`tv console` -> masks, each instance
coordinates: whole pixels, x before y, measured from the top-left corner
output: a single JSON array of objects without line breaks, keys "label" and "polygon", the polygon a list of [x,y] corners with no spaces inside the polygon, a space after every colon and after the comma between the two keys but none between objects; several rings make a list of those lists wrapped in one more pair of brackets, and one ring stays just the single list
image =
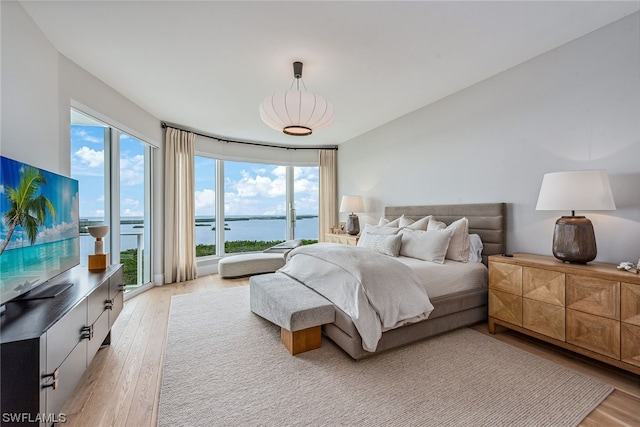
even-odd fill
[{"label": "tv console", "polygon": [[33,422],[45,426],[65,422],[66,415],[59,412],[101,346],[110,344],[110,331],[123,306],[123,295],[124,285],[122,265],[113,265],[103,271],[91,272],[85,267],[77,266],[50,280],[45,286],[69,283],[74,284],[53,298],[11,301],[5,305],[5,310],[0,317],[0,422],[1,426],[22,425],[26,422]]}]

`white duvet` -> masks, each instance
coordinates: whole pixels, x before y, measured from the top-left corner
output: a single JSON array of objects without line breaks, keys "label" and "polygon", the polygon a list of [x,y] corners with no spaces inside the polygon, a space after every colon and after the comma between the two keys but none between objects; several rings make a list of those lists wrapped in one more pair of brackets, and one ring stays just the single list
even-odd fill
[{"label": "white duvet", "polygon": [[286,265],[278,271],[297,280],[322,295],[343,311],[350,316],[362,339],[364,350],[374,352],[383,331],[408,323],[426,319],[433,309],[428,296],[416,274],[407,266],[392,258],[369,249],[329,243],[320,243],[315,245],[301,246],[289,252]]}]

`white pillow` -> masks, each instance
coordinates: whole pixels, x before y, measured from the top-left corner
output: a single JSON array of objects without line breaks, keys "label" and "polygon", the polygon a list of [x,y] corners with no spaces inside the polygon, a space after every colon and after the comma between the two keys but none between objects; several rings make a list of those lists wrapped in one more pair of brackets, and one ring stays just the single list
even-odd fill
[{"label": "white pillow", "polygon": [[371,249],[383,254],[395,257],[399,256],[402,240],[402,234],[376,234],[368,233],[362,238],[360,238],[357,246]]},{"label": "white pillow", "polygon": [[447,227],[445,223],[435,220],[429,221],[427,231],[432,230],[453,229],[454,233],[449,244],[449,247],[447,251],[446,258],[456,261],[464,262],[468,261],[470,247],[468,229],[468,221],[466,217],[460,219],[453,222]]},{"label": "white pillow", "polygon": [[426,231],[428,226],[428,222],[434,217],[431,215],[424,217],[404,227],[406,228],[414,230],[421,230]]},{"label": "white pillow", "polygon": [[[394,220],[390,221],[386,220],[387,221],[385,224],[381,224],[387,227],[391,227],[398,228],[399,226],[400,221],[404,218],[404,213],[403,215],[399,217]],[[380,223],[377,225],[381,225]]]},{"label": "white pillow", "polygon": [[365,228],[361,231],[359,240],[358,241],[357,246],[365,246],[365,241],[367,236],[372,234],[381,235],[393,235],[397,234],[401,230],[398,228],[383,226],[377,226],[369,224],[365,224]]},{"label": "white pillow", "polygon": [[415,223],[415,221],[409,218],[407,218],[403,215],[397,220],[399,220],[398,227],[403,228]]},{"label": "white pillow", "polygon": [[377,226],[384,226],[388,224],[389,224],[390,221],[384,217],[381,217],[378,222]]},{"label": "white pillow", "polygon": [[470,248],[468,261],[472,262],[482,262],[482,256],[483,244],[481,239],[478,234],[469,234]]},{"label": "white pillow", "polygon": [[400,255],[437,263],[442,264],[443,262],[452,237],[454,233],[454,229],[434,230],[427,231],[404,229],[401,234],[402,238],[402,245],[400,249]]}]

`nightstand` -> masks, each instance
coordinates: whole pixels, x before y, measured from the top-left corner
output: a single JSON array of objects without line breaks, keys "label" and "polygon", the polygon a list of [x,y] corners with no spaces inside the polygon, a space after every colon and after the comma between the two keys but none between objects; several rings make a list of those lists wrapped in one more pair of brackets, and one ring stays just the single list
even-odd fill
[{"label": "nightstand", "polygon": [[356,246],[360,236],[348,235],[350,234],[345,234],[325,233],[325,241],[331,243],[335,243],[344,244],[352,246]]},{"label": "nightstand", "polygon": [[640,275],[618,270],[614,264],[594,262],[586,264],[565,264],[552,257],[527,254],[515,254],[512,258],[495,255],[489,257],[489,295],[488,299],[489,331],[494,334],[496,324],[610,364],[640,375]]}]

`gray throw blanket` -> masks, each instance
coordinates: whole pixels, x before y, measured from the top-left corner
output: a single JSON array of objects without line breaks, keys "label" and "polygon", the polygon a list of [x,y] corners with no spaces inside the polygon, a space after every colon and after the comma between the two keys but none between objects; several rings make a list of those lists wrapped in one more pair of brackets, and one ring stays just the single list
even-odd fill
[{"label": "gray throw blanket", "polygon": [[408,323],[426,319],[433,309],[426,292],[417,276],[410,268],[393,258],[365,248],[329,243],[320,243],[296,248],[288,254],[287,264],[278,271],[297,280],[325,297],[349,316],[362,337],[363,349],[367,351],[375,351],[383,331]]}]

